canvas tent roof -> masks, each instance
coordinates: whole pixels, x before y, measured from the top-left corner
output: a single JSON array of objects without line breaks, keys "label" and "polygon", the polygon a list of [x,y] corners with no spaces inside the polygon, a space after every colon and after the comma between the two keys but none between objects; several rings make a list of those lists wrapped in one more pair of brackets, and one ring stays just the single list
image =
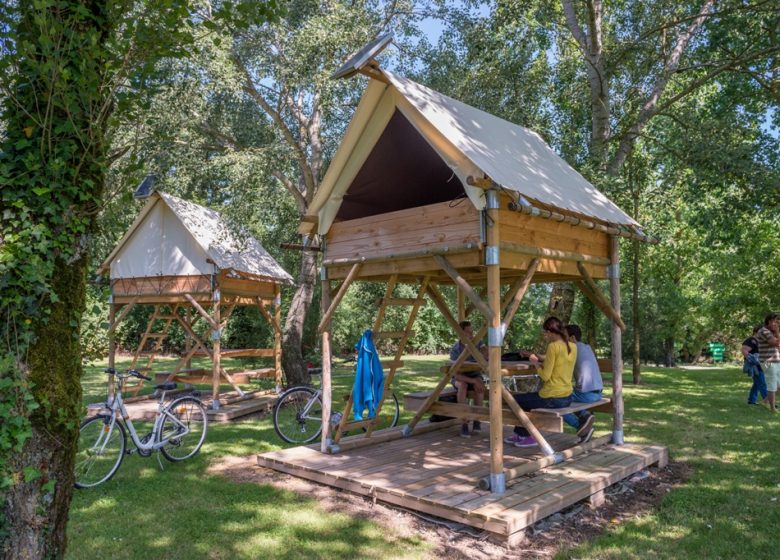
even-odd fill
[{"label": "canvas tent roof", "polygon": [[530,203],[543,207],[551,207],[611,224],[640,227],[635,221],[607,198],[550,148],[537,133],[460,102],[406,78],[381,70],[381,79],[371,79],[311,206],[301,231],[306,233],[306,224],[317,223],[317,233],[325,234],[336,217],[348,190],[396,113],[400,112],[460,180],[466,193],[478,209],[484,208],[484,191],[467,185],[467,177],[488,177],[506,189],[516,192]]},{"label": "canvas tent roof", "polygon": [[229,228],[219,213],[213,210],[162,192],[154,192],[130,228],[98,270],[102,273],[110,271],[112,277],[133,277],[157,275],[182,275],[212,273],[214,265],[221,270],[231,270],[282,283],[293,284],[293,279],[271,256],[253,236],[239,236]]}]

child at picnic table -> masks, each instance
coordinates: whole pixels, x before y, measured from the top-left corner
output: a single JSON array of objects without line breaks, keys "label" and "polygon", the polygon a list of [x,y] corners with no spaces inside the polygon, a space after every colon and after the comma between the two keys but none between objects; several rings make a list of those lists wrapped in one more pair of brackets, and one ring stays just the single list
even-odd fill
[{"label": "child at picnic table", "polygon": [[[524,393],[515,393],[514,398],[523,410],[532,410],[538,408],[565,408],[571,405],[572,391],[572,378],[577,355],[577,346],[569,341],[569,337],[560,320],[555,317],[550,317],[543,324],[544,336],[548,343],[547,349],[544,355],[540,356],[533,354],[530,357],[531,362],[542,365],[538,367],[538,374],[543,383],[542,387],[538,392]],[[504,441],[517,447],[531,447],[539,444],[524,427],[516,426],[514,430],[514,435],[507,437]]]},{"label": "child at picnic table", "polygon": [[[463,404],[467,402],[468,391],[471,389],[474,393],[474,402],[476,406],[482,406],[485,393],[485,385],[480,371],[473,372],[461,372],[457,373],[453,376],[452,383],[457,390],[457,402]],[[459,326],[482,354],[485,357],[487,357],[487,348],[482,341],[474,341],[474,333],[470,321],[460,321]],[[466,345],[459,341],[457,341],[450,350],[450,361],[457,361],[461,354],[467,350]],[[460,433],[461,437],[470,437],[468,422],[464,422],[461,426]],[[473,420],[473,432],[481,432],[481,423],[477,420]],[[472,355],[465,361],[472,362],[476,361]]]}]

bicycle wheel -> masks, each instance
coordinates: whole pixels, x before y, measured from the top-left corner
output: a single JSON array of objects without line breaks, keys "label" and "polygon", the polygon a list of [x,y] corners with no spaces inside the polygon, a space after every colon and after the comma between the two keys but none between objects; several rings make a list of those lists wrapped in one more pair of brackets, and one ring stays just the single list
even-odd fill
[{"label": "bicycle wheel", "polygon": [[379,414],[379,418],[378,422],[374,427],[374,431],[396,426],[398,423],[400,411],[399,403],[395,394],[393,392],[385,398],[382,408]]},{"label": "bicycle wheel", "polygon": [[197,454],[201,448],[206,436],[208,423],[205,408],[200,400],[192,396],[186,396],[175,399],[163,410],[175,417],[177,421],[166,415],[162,421],[160,440],[169,439],[168,443],[160,449],[166,459],[173,462],[183,461]]},{"label": "bicycle wheel", "polygon": [[321,422],[322,408],[321,401],[314,389],[307,387],[293,387],[282,394],[274,407],[273,416],[274,429],[281,439],[289,443],[295,443],[299,444],[308,443],[316,439],[321,433]]},{"label": "bicycle wheel", "polygon": [[94,487],[110,479],[116,472],[122,463],[125,453],[127,441],[125,430],[121,422],[115,422],[111,428],[111,415],[97,415],[85,419],[81,424],[74,471],[74,481],[75,487],[80,489]]}]

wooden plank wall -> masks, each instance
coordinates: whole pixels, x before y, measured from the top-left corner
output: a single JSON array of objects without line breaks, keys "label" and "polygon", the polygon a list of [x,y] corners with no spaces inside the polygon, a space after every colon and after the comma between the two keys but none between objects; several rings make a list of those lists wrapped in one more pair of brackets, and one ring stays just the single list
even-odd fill
[{"label": "wooden plank wall", "polygon": [[439,203],[352,220],[334,223],[327,234],[327,259],[344,259],[360,257],[374,257],[416,252],[427,249],[437,249],[462,247],[470,243],[475,246],[480,243],[480,229],[479,214],[470,201],[464,199],[455,206],[450,202]]},{"label": "wooden plank wall", "polygon": [[[597,231],[535,216],[529,216],[506,208],[508,200],[502,197],[502,208],[499,212],[501,242],[525,246],[563,251],[608,259],[609,255],[609,240],[607,234]],[[538,272],[580,276],[575,261],[560,261],[541,257]],[[521,255],[507,251],[502,251],[501,258],[502,267],[514,268],[524,270],[533,256]],[[586,267],[594,278],[606,278],[606,270],[604,266],[597,266],[586,262]]]}]

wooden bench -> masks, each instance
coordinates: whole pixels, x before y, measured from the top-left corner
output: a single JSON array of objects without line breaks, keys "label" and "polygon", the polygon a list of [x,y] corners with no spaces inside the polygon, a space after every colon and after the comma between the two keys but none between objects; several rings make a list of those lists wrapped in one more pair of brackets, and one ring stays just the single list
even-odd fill
[{"label": "wooden bench", "polygon": [[[574,413],[584,410],[590,410],[594,412],[614,413],[614,408],[610,398],[603,398],[598,401],[590,403],[585,403],[573,402],[569,407],[561,408],[541,408],[532,410],[534,414],[556,416],[561,418],[567,414]],[[597,358],[599,368],[603,381],[605,376],[602,374],[612,374],[612,363],[610,358]]]},{"label": "wooden bench", "polygon": [[[435,401],[427,411],[434,414],[469,420],[490,421],[490,416],[489,406],[475,406],[450,402]],[[545,414],[538,414],[531,412],[526,412],[533,423],[541,430],[559,433],[563,431],[563,423],[561,417]],[[404,395],[404,410],[415,412],[419,410],[432,391],[424,391]],[[519,421],[512,411],[504,404],[502,411],[504,425],[518,425]],[[457,391],[453,388],[445,388],[439,397],[453,397]]]},{"label": "wooden bench", "polygon": [[[603,398],[598,401],[590,403],[572,403],[569,407],[561,408],[542,408],[525,411],[529,418],[540,430],[554,432],[563,432],[563,416],[570,413],[574,413],[584,410],[590,410],[594,412],[613,413],[614,409],[610,398]],[[480,407],[438,400],[431,405],[429,412],[439,415],[470,420],[481,420],[489,421],[489,409],[486,405]],[[415,412],[419,410],[432,391],[423,391],[404,395],[404,409]],[[507,405],[503,403],[502,415],[504,425],[518,425],[518,419]],[[611,359],[597,359],[601,374],[612,373]],[[455,387],[448,387],[442,390],[439,398],[451,398],[457,394]],[[473,391],[469,391],[468,398],[473,399]],[[504,370],[505,374],[517,373]],[[441,367],[444,372],[448,366]],[[489,398],[486,391],[485,399]]]}]

